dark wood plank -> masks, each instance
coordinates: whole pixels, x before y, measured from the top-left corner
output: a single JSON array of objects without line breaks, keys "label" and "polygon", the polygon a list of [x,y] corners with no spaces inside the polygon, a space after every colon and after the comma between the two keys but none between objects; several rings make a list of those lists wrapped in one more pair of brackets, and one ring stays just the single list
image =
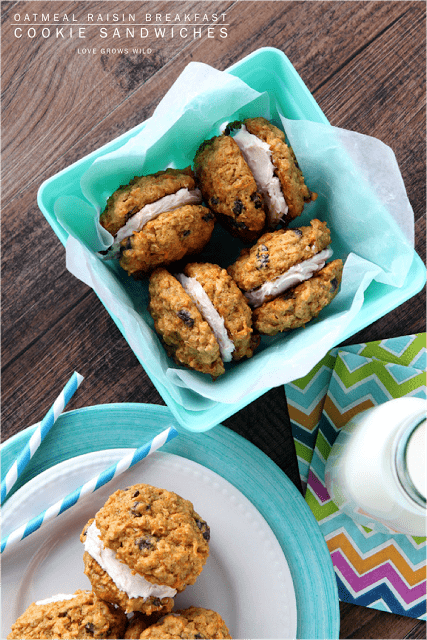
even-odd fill
[{"label": "dark wood plank", "polygon": [[355,639],[372,639],[379,638],[386,639],[405,638],[407,634],[413,632],[414,628],[424,626],[425,633],[425,623],[416,621],[411,618],[407,617],[357,606],[346,603],[340,603],[341,623],[340,638]]},{"label": "dark wood plank", "polygon": [[426,637],[426,623],[421,621],[419,621],[411,630],[405,637],[405,639],[425,639]]}]

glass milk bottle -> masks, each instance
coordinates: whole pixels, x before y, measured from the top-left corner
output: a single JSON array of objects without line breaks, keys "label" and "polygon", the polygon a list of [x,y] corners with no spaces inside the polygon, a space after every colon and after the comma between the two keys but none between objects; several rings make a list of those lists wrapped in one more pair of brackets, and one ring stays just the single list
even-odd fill
[{"label": "glass milk bottle", "polygon": [[328,457],[325,470],[325,483],[330,496],[337,506],[358,523],[375,530],[390,533],[402,533],[417,536],[426,536],[426,400],[408,397],[395,399],[367,410],[353,417],[341,430]]}]

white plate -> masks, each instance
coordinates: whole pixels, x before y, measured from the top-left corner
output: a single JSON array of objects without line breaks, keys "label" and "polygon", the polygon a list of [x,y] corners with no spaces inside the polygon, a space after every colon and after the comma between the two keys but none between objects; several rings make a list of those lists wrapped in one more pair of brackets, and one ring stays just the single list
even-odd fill
[{"label": "white plate", "polygon": [[[196,510],[208,523],[211,529],[210,556],[196,583],[177,596],[175,608],[183,608],[193,605],[213,609],[221,614],[234,638],[295,638],[297,625],[295,593],[289,568],[279,543],[265,520],[247,498],[231,484],[212,471],[192,461],[173,454],[157,452],[145,460],[142,465],[137,465],[95,492],[15,546],[3,553],[3,594],[2,637],[6,637],[13,622],[34,601],[59,593],[71,593],[80,588],[90,588],[90,584],[83,572],[83,548],[78,537],[84,525],[104,503],[113,491],[141,481],[173,491],[192,501]],[[2,537],[128,453],[129,449],[111,449],[82,455],[52,467],[29,482],[9,499],[3,508]]]}]

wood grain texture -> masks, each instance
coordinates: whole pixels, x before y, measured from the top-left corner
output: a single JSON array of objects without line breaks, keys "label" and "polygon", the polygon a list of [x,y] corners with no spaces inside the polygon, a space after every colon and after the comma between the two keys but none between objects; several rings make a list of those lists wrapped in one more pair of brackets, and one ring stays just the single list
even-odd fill
[{"label": "wood grain texture", "polygon": [[425,623],[420,621],[415,621],[407,617],[384,612],[380,612],[373,609],[367,609],[346,603],[340,603],[341,623],[340,638],[357,639],[396,638],[400,638],[413,637],[406,635],[412,633],[419,633],[424,627],[424,637],[425,635]]},{"label": "wood grain texture", "polygon": [[[37,190],[43,181],[150,117],[160,100],[188,63],[199,60],[222,70],[264,45],[284,50],[332,124],[379,138],[394,150],[415,216],[416,250],[425,261],[425,3],[414,1],[266,1],[142,2],[120,1],[120,14],[137,11],[227,13],[228,38],[167,38],[152,42],[151,56],[131,52],[136,42],[122,37],[119,45],[129,53],[86,55],[77,52],[82,48],[118,48],[118,40],[110,36],[101,42],[94,29],[88,29],[86,39],[14,39],[12,30],[15,14],[46,12],[64,14],[106,13],[118,4],[99,0],[88,2],[58,0],[2,2],[2,300],[2,437],[3,441],[41,418],[74,368],[85,376],[85,381],[67,408],[113,402],[165,403],[93,291],[66,270],[64,249],[37,206]],[[225,421],[226,426],[247,438],[270,457],[300,487],[284,392],[279,386]],[[341,638],[425,638],[425,622],[341,603]],[[397,336],[425,330],[425,292],[421,293],[349,339],[346,344]]]}]

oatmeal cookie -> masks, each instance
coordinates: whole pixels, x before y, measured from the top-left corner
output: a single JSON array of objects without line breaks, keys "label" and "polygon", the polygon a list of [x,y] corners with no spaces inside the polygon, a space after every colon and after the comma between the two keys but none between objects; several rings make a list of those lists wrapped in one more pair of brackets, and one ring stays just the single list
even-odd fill
[{"label": "oatmeal cookie", "polygon": [[343,262],[339,259],[331,262],[309,279],[298,285],[288,290],[283,294],[270,301],[263,304],[254,310],[253,315],[254,326],[261,334],[274,335],[280,332],[305,326],[310,320],[318,316],[321,310],[331,302],[337,293],[342,278]]},{"label": "oatmeal cookie", "polygon": [[120,242],[120,264],[129,274],[138,279],[160,266],[168,265],[187,256],[200,252],[210,239],[214,228],[215,219],[211,211],[206,207],[199,205],[185,205],[185,206],[163,213],[146,223],[141,231],[135,232]]},{"label": "oatmeal cookie", "polygon": [[123,490],[119,490],[112,494],[105,504],[87,524],[80,537],[85,546],[85,572],[91,582],[93,590],[101,597],[122,607],[126,612],[139,611],[147,615],[160,611],[170,611],[173,605],[173,597],[195,581],[201,572],[209,554],[210,531],[208,525],[194,510],[192,503],[171,492],[144,484],[138,484]]},{"label": "oatmeal cookie", "polygon": [[194,639],[198,638],[221,639],[231,639],[232,637],[225,623],[220,615],[214,611],[199,607],[191,607],[184,610],[179,610],[175,613],[171,613],[162,618],[155,624],[149,627],[140,634],[139,638],[144,639]]},{"label": "oatmeal cookie", "polygon": [[17,639],[38,639],[105,638],[122,638],[126,628],[127,620],[123,611],[100,599],[91,591],[78,590],[71,596],[62,594],[46,600],[42,600],[31,604],[12,626],[11,633],[7,636],[8,640]]},{"label": "oatmeal cookie", "polygon": [[161,337],[168,354],[178,363],[204,373],[209,373],[214,379],[225,372],[219,346],[214,334],[207,321],[203,318],[194,301],[185,291],[181,284],[165,268],[159,268],[152,273],[149,284],[149,292],[150,296],[149,311],[153,317],[156,331]]},{"label": "oatmeal cookie", "polygon": [[230,136],[220,135],[204,142],[199,148],[194,159],[194,164],[197,180],[205,201],[215,214],[219,222],[229,230],[231,234],[247,242],[251,242],[261,235],[265,225],[265,215],[263,199],[257,188],[253,175],[243,157],[237,144]]}]

